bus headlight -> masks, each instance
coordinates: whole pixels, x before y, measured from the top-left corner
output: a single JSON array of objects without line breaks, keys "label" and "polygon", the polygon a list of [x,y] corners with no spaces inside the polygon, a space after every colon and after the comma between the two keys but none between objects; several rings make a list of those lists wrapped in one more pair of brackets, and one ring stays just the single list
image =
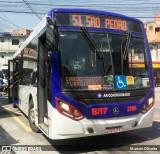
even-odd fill
[{"label": "bus headlight", "polygon": [[154,104],[154,97],[150,97],[152,98],[149,98],[143,106],[142,111],[141,109],[141,113],[143,113],[143,114],[148,112]]},{"label": "bus headlight", "polygon": [[56,98],[56,107],[59,113],[60,113],[74,120],[80,120],[84,118],[83,114],[75,107],[70,104],[65,102],[62,100],[58,98]]}]

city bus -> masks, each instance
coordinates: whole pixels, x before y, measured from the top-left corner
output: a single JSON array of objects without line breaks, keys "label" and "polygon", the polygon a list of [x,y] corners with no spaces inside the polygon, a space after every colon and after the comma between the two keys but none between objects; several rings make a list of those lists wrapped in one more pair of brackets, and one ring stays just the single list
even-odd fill
[{"label": "city bus", "polygon": [[[9,61],[9,91],[8,101],[13,103],[13,107],[18,107],[29,119],[30,126],[35,133],[41,131],[51,139],[65,139],[101,135],[121,132],[148,127],[152,126],[153,120],[154,96],[154,82],[151,57],[147,39],[143,24],[140,20],[122,15],[114,13],[97,10],[81,9],[71,9],[57,8],[51,10],[46,16],[38,25]],[[133,62],[139,58],[143,64],[143,71],[133,71]],[[145,72],[145,76],[143,76],[142,72]]]}]

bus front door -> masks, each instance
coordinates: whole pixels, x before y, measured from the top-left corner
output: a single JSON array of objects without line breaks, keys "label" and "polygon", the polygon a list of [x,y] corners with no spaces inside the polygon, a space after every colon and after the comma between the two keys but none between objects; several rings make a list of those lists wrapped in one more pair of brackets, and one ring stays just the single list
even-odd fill
[{"label": "bus front door", "polygon": [[8,102],[11,103],[13,102],[13,60],[9,60],[8,63]]},{"label": "bus front door", "polygon": [[37,78],[38,88],[37,86],[38,96],[38,120],[39,128],[47,134],[49,133],[48,124],[48,107],[47,103],[48,89],[47,91],[48,87],[47,81],[48,83],[47,70],[47,52],[43,44],[39,40],[38,55],[38,65]]},{"label": "bus front door", "polygon": [[18,60],[16,59],[12,60],[9,60],[8,63],[8,101],[9,103],[13,103],[13,107],[17,107],[15,106],[18,105],[19,101],[18,103],[18,82],[19,78],[18,75],[19,77],[18,73],[19,75],[18,70]]}]

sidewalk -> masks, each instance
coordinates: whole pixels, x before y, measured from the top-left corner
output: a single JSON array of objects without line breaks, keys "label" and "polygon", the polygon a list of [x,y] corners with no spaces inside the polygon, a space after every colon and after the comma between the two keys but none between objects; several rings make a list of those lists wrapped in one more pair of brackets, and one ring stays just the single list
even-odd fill
[{"label": "sidewalk", "polygon": [[159,102],[160,104],[160,87],[156,87],[155,90],[155,101],[157,105],[157,102],[159,106],[160,106]]}]

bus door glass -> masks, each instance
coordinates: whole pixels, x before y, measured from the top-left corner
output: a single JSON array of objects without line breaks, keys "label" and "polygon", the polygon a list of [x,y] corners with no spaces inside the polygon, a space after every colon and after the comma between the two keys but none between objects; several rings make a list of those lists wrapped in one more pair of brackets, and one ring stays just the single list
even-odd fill
[{"label": "bus door glass", "polygon": [[48,112],[47,106],[47,102],[48,90],[47,92],[48,86],[47,87],[48,80],[46,67],[47,63],[47,53],[44,51],[46,51],[45,47],[40,43],[42,42],[39,42],[38,57],[38,70],[37,74],[38,78],[37,77],[38,85],[38,109],[39,115],[38,113],[39,117],[38,116],[39,120],[39,123],[44,123],[44,119],[47,118]]},{"label": "bus door glass", "polygon": [[13,99],[13,60],[9,60],[8,63],[8,100],[10,103]]},{"label": "bus door glass", "polygon": [[18,104],[18,90],[19,76],[18,68],[19,64],[19,60],[18,59],[14,59],[13,62],[13,75],[12,73],[13,80],[12,85],[13,85],[12,89],[13,95],[13,101],[14,105]]},{"label": "bus door glass", "polygon": [[9,102],[16,101],[18,101],[18,92],[17,94],[18,90],[18,60],[9,60],[8,63],[8,88],[9,86],[8,91],[8,98]]}]

